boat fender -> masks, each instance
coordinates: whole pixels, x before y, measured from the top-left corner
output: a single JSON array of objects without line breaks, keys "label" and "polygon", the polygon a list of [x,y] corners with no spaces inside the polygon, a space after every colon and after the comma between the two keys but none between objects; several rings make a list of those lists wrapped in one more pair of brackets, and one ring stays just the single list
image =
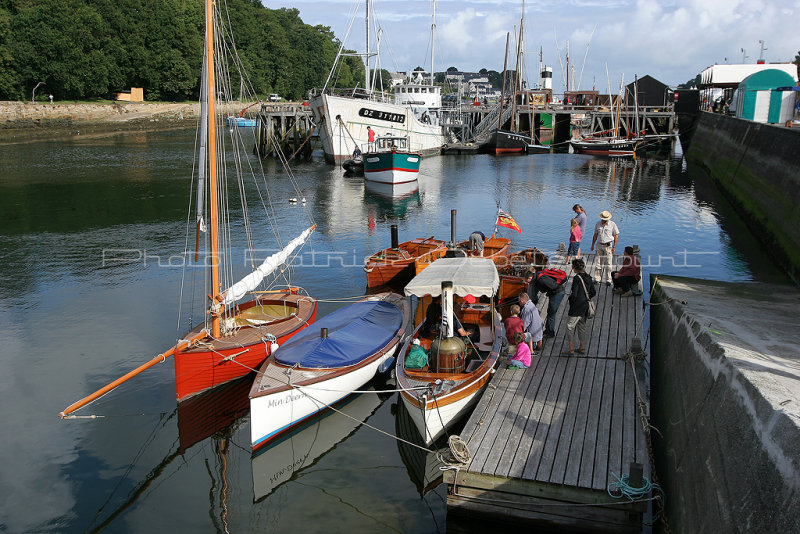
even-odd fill
[{"label": "boat fender", "polygon": [[280,345],[278,344],[276,336],[272,334],[267,334],[261,338],[264,343],[266,348],[267,348],[268,354],[272,354],[278,349]]},{"label": "boat fender", "polygon": [[379,367],[377,371],[378,374],[383,374],[390,370],[392,370],[394,366],[395,358],[391,356],[385,360]]}]

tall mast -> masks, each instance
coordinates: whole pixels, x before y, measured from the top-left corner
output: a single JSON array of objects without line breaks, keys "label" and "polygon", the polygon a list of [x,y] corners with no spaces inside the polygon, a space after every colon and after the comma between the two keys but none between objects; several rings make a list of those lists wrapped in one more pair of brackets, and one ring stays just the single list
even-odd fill
[{"label": "tall mast", "polygon": [[540,44],[539,65],[539,80],[538,87],[540,90],[544,88],[542,86],[543,82],[543,50],[541,45]]},{"label": "tall mast", "polygon": [[433,0],[433,13],[431,29],[431,86],[435,85],[434,84],[434,78],[435,74],[434,61],[435,40],[436,22],[436,2],[437,1]]},{"label": "tall mast", "polygon": [[370,67],[369,63],[370,59],[370,1],[366,0],[366,15],[365,19],[366,31],[365,40],[366,44],[365,51],[365,91],[371,92],[370,79]]},{"label": "tall mast", "polygon": [[[220,293],[218,239],[217,186],[216,161],[215,124],[215,112],[214,49],[213,0],[206,0],[207,68],[207,73],[208,121],[208,141],[207,145],[209,172],[209,195],[211,226],[211,240],[212,308],[216,308],[218,304],[216,298]],[[213,338],[221,338],[219,315],[212,310],[211,318],[212,334]]]},{"label": "tall mast", "polygon": [[501,94],[500,108],[498,118],[498,124],[497,128],[499,131],[502,127],[502,120],[505,97],[506,82],[507,72],[507,60],[509,41],[509,33],[507,33],[507,37],[506,44],[504,60],[503,77],[503,83],[502,87]]},{"label": "tall mast", "polygon": [[512,107],[511,130],[512,132],[516,132],[518,119],[516,113],[516,100],[517,92],[521,90],[522,80],[520,75],[521,65],[521,58],[523,51],[524,14],[524,0],[522,1],[522,13],[517,41],[517,49],[515,66],[514,87],[512,94]]}]

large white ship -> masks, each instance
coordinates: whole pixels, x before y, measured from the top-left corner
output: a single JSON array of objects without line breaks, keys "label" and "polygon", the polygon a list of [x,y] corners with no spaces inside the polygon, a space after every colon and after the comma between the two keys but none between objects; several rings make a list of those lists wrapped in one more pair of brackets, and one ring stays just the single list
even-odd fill
[{"label": "large white ship", "polygon": [[438,154],[445,141],[444,131],[440,124],[441,95],[439,87],[419,84],[402,84],[396,88],[394,102],[350,96],[341,96],[323,93],[311,99],[310,104],[315,120],[319,126],[319,134],[326,159],[331,162],[340,162],[351,157],[356,147],[363,152],[369,152],[367,126],[375,131],[376,137],[406,137],[409,141],[408,150],[426,155]]},{"label": "large white ship", "polygon": [[[426,84],[421,72],[409,73],[406,82],[395,87],[392,95],[373,90],[375,81],[370,72],[370,58],[377,55],[369,51],[370,35],[370,1],[366,0],[367,51],[363,55],[365,62],[365,86],[370,90],[355,90],[337,91],[325,88],[318,94],[310,97],[309,103],[318,127],[326,161],[338,163],[352,157],[356,148],[365,153],[370,150],[368,126],[374,131],[376,137],[406,137],[409,142],[408,150],[425,155],[438,154],[445,142],[445,133],[441,123],[441,88],[433,84],[433,49],[431,57],[431,80]],[[332,73],[341,55],[341,48],[333,67]],[[430,28],[435,29],[435,5],[434,1],[434,22]]]}]

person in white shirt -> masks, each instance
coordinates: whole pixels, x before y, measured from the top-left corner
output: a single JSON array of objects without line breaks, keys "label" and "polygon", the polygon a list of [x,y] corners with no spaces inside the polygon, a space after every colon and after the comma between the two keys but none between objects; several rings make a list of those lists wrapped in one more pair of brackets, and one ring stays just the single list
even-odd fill
[{"label": "person in white shirt", "polygon": [[596,282],[601,283],[605,281],[607,285],[611,286],[611,275],[613,259],[617,244],[619,235],[619,230],[617,224],[611,221],[612,215],[609,211],[604,211],[599,214],[601,220],[596,223],[594,233],[592,240],[591,250],[595,250],[595,246],[597,246],[597,257],[596,268],[594,278]]}]

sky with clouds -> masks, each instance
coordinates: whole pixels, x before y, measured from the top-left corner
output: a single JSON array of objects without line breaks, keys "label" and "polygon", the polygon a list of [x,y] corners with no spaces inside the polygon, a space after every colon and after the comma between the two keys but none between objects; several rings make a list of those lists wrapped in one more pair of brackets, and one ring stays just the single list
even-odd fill
[{"label": "sky with clouds", "polygon": [[[714,63],[742,63],[755,63],[760,54],[763,39],[765,62],[791,62],[800,49],[800,2],[781,0],[578,0],[539,2],[525,1],[524,38],[526,77],[532,85],[538,82],[539,52],[541,47],[545,65],[553,67],[554,92],[563,92],[567,41],[572,65],[571,87],[580,79],[580,89],[591,89],[593,85],[602,92],[617,92],[623,75],[626,85],[637,76],[649,75],[671,86],[687,81]],[[482,68],[502,71],[507,32],[511,33],[511,51],[515,47],[514,32],[519,27],[523,0],[437,0],[436,7],[435,70],[440,71],[452,66],[464,71],[476,71]],[[432,2],[428,0],[372,0],[378,26],[382,31],[381,66],[391,71],[405,71],[420,66],[428,70],[431,62],[431,44]],[[306,24],[329,26],[340,40],[346,36],[355,7],[358,11],[345,45],[361,52],[364,48],[364,0],[261,0],[265,6],[270,8],[295,7]]]}]

